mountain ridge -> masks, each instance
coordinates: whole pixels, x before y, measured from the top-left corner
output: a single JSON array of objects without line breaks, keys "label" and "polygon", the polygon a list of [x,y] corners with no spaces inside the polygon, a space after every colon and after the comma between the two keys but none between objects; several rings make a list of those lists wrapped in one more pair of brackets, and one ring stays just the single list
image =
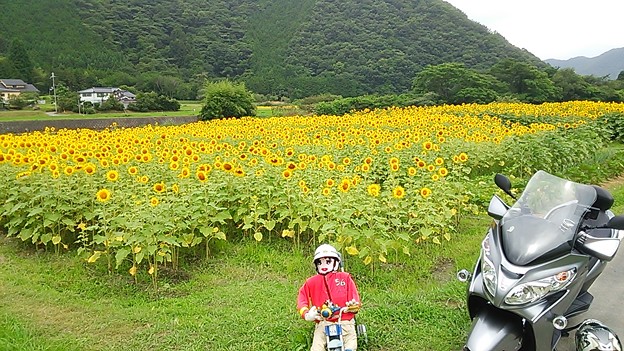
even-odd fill
[{"label": "mountain ridge", "polygon": [[624,71],[624,47],[620,48],[614,48],[594,57],[579,56],[565,60],[553,59],[548,59],[543,61],[554,67],[565,68],[572,68],[578,75],[592,75],[598,77],[607,77],[612,80],[617,79],[620,72]]},{"label": "mountain ridge", "polygon": [[[450,62],[464,63],[469,68],[486,69],[503,59],[511,59],[546,66],[539,58],[527,51],[513,46],[504,37],[469,19],[462,11],[441,0],[328,0],[150,0],[25,0],[3,4],[5,18],[21,18],[15,26],[9,26],[0,33],[0,58],[7,55],[11,39],[18,38],[24,42],[34,64],[45,72],[55,72],[67,86],[76,90],[99,84],[140,86],[164,80],[201,83],[206,79],[228,78],[245,82],[250,89],[258,93],[284,95],[293,97],[329,93],[345,96],[354,96],[374,93],[387,94],[404,92],[410,88],[415,74],[427,66]],[[40,75],[40,84],[45,90],[50,83],[46,75]]]}]

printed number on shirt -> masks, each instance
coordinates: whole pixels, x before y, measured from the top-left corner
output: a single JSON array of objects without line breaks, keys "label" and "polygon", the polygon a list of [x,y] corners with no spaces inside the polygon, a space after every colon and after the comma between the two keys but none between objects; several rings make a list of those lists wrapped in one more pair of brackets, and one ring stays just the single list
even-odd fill
[{"label": "printed number on shirt", "polygon": [[336,286],[346,286],[346,283],[344,279],[335,279]]}]

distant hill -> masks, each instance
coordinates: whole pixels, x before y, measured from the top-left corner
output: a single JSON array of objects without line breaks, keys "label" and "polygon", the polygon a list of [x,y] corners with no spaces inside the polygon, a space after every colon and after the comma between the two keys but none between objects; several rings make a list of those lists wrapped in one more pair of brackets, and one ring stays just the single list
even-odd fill
[{"label": "distant hill", "polygon": [[578,75],[592,75],[598,77],[603,77],[607,76],[612,80],[617,79],[618,75],[624,70],[624,48],[617,48],[608,51],[596,57],[588,58],[583,56],[573,58],[566,60],[549,59],[544,61],[554,67],[565,68],[573,68]]},{"label": "distant hill", "polygon": [[45,91],[49,86],[49,72],[53,72],[71,89],[78,90],[101,84],[108,86],[125,84],[133,86],[157,79],[181,80],[185,82],[201,82],[205,79],[227,78],[244,81],[253,92],[294,97],[325,93],[352,96],[374,93],[400,93],[410,89],[414,76],[426,66],[458,61],[470,68],[486,69],[503,59],[511,59],[546,66],[541,60],[529,52],[512,45],[502,36],[471,20],[461,11],[442,0],[143,0],[122,1],[101,0],[22,0],[1,2],[3,17],[18,20],[0,30],[0,61],[7,56],[11,42],[16,38],[24,42],[33,64],[45,72],[35,84]]}]

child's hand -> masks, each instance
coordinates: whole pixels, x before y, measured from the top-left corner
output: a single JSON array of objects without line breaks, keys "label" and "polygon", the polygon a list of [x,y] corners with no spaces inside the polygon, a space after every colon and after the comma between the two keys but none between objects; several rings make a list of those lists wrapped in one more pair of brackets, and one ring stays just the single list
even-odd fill
[{"label": "child's hand", "polygon": [[312,308],[305,313],[304,318],[307,321],[313,321],[320,320],[321,318],[318,311],[316,306],[313,306]]},{"label": "child's hand", "polygon": [[350,300],[352,301],[348,301],[346,304],[347,311],[352,313],[356,313],[360,310],[361,304],[355,300]]}]

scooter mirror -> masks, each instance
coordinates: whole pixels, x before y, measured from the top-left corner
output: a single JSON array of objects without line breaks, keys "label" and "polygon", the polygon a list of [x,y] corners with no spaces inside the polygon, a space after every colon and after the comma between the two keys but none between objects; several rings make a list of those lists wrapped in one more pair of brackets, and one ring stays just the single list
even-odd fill
[{"label": "scooter mirror", "polygon": [[577,248],[582,252],[604,261],[611,261],[615,255],[620,245],[620,239],[616,238],[609,238],[595,237],[583,232],[582,232],[577,240]]},{"label": "scooter mirror", "polygon": [[620,215],[618,216],[612,217],[608,222],[606,226],[606,227],[615,229],[620,230],[624,230],[624,215]]},{"label": "scooter mirror", "polygon": [[495,184],[507,194],[513,198],[515,199],[515,197],[511,192],[511,182],[509,178],[501,174],[497,173],[494,178],[494,180]]}]

